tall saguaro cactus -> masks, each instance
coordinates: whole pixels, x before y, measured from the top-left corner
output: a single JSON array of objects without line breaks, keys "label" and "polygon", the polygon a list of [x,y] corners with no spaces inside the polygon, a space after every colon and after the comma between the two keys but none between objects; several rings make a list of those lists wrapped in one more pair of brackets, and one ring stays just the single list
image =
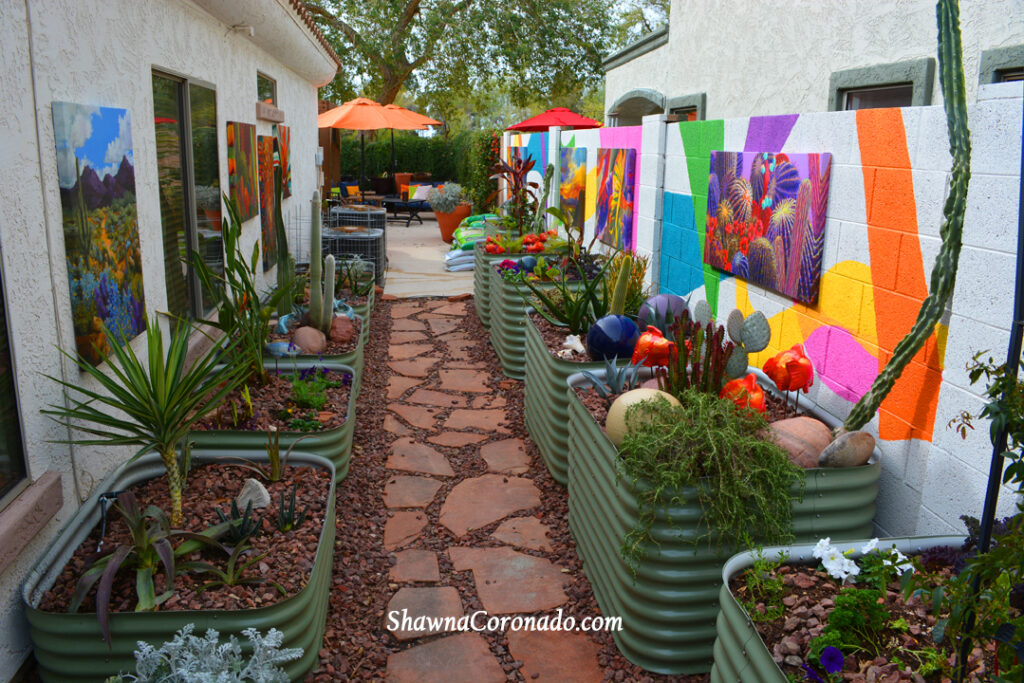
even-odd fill
[{"label": "tall saguaro cactus", "polygon": [[931,273],[929,293],[923,302],[913,327],[896,346],[892,357],[876,378],[868,392],[857,402],[843,426],[848,431],[858,430],[871,420],[906,366],[932,333],[940,319],[954,287],[962,241],[963,224],[970,173],[970,137],[968,128],[958,4],[957,0],[939,0],[937,4],[939,73],[947,120],[951,154],[953,158],[950,191],[944,206],[944,221],[940,231],[942,243]]},{"label": "tall saguaro cactus", "polygon": [[311,251],[309,277],[310,299],[309,316],[311,325],[327,334],[330,330],[333,314],[334,290],[336,272],[334,256],[330,254],[322,260],[322,241],[321,236],[322,222],[319,193],[315,191],[312,200],[311,231]]}]

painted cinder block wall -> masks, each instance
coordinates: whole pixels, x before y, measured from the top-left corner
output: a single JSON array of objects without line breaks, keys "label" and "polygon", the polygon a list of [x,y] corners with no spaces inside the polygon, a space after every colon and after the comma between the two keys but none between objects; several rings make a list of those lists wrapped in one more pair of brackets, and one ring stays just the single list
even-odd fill
[{"label": "painted cinder block wall", "polygon": [[[666,125],[664,197],[659,282],[660,291],[707,299],[722,316],[734,307],[765,312],[773,328],[772,347],[751,359],[759,367],[769,355],[803,342],[819,373],[811,397],[836,418],[844,419],[915,320],[940,245],[939,230],[951,163],[943,108],[934,106],[676,123]],[[973,150],[963,247],[955,292],[943,321],[901,377],[868,428],[879,438],[884,467],[876,523],[879,533],[889,535],[962,532],[961,514],[980,515],[991,450],[985,423],[963,440],[946,424],[964,409],[976,415],[983,405],[979,387],[971,387],[964,366],[976,351],[989,349],[1000,362],[1005,358],[1013,297],[1022,125],[1022,86],[1018,83],[981,86],[978,102],[968,108]],[[816,304],[808,307],[702,265],[710,150],[742,151],[831,152],[833,156],[820,294]],[[1001,495],[1001,514],[1008,514],[1015,501],[1007,488]]]},{"label": "painted cinder block wall", "polygon": [[[241,33],[236,33],[195,3],[178,0],[112,0],[102,3],[51,0],[0,3],[0,88],[6,95],[0,103],[4,134],[0,136],[0,150],[8,170],[0,180],[5,201],[0,206],[0,247],[16,385],[29,479],[34,482],[50,471],[60,475],[62,506],[0,575],[0,681],[10,680],[29,653],[30,643],[20,604],[20,586],[31,564],[99,482],[133,450],[74,447],[54,442],[68,437],[67,432],[38,411],[63,400],[57,385],[43,375],[58,375],[71,382],[83,381],[79,371],[59,355],[58,348],[75,348],[61,220],[51,102],[63,101],[128,109],[132,130],[143,275],[148,315],[167,310],[162,232],[159,204],[151,77],[153,68],[187,76],[216,89],[221,189],[228,190],[225,124],[229,120],[257,123],[257,135],[271,134],[270,122],[255,121],[256,71],[276,78],[279,104],[292,131],[293,196],[284,202],[286,221],[301,209],[308,215],[308,200],[316,186],[316,86],[309,79],[309,68],[334,64],[313,45],[289,62],[274,57]],[[262,6],[264,20],[291,21],[291,8],[276,4]],[[243,239],[247,254],[261,233],[258,216],[244,224]],[[244,0],[235,7],[244,18],[256,7]],[[137,352],[145,350],[145,339],[142,335],[132,342]],[[268,285],[274,284],[275,270],[260,275]],[[305,75],[298,74],[289,64],[299,64]],[[261,30],[280,30],[266,23]]]}]

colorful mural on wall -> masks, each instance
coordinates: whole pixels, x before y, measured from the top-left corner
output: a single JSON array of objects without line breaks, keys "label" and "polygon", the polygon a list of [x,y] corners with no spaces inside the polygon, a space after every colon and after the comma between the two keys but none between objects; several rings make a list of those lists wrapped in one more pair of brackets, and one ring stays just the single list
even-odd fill
[{"label": "colorful mural on wall", "polygon": [[560,199],[560,207],[565,217],[566,223],[582,234],[584,228],[585,216],[587,174],[587,150],[583,148],[561,148],[560,153],[560,183],[559,187]]},{"label": "colorful mural on wall", "polygon": [[745,153],[713,151],[711,155],[705,225],[704,263],[805,303],[812,303],[817,299],[822,255],[831,163],[831,154],[790,154],[766,152]]},{"label": "colorful mural on wall", "polygon": [[292,191],[292,170],[290,162],[290,129],[286,126],[275,124],[273,127],[273,133],[277,138],[279,146],[279,157],[282,169],[282,194],[283,198],[291,197]]},{"label": "colorful mural on wall", "polygon": [[268,270],[276,263],[276,245],[274,225],[274,148],[277,139],[273,136],[258,136],[258,165],[260,217],[262,238],[261,243],[263,270]]},{"label": "colorful mural on wall", "polygon": [[227,128],[228,162],[230,195],[237,203],[241,220],[245,221],[256,216],[259,202],[257,182],[257,158],[255,125],[228,121]]},{"label": "colorful mural on wall", "polygon": [[635,204],[635,183],[636,149],[606,149],[602,148],[597,150],[597,216],[595,230],[600,241],[616,248],[632,250],[635,246],[634,220]]},{"label": "colorful mural on wall", "polygon": [[[856,188],[850,185],[848,173],[843,189],[844,235],[835,255],[820,275],[818,300],[812,305],[796,302],[789,305],[754,293],[746,282],[707,265],[708,221],[703,219],[716,191],[722,200],[722,178],[707,170],[715,168],[714,151],[728,147],[743,148],[745,170],[737,175],[746,178],[754,155],[769,152],[777,160],[802,117],[795,115],[749,118],[745,127],[732,120],[727,133],[724,121],[681,122],[676,143],[683,150],[684,171],[688,193],[665,192],[661,252],[661,290],[686,295],[698,289],[697,298],[706,298],[717,312],[735,306],[745,313],[782,304],[782,310],[768,315],[773,337],[768,349],[751,357],[750,365],[761,366],[771,355],[802,342],[824,387],[850,406],[865,393],[903,335],[909,330],[928,289],[918,219],[907,131],[900,109],[860,110],[855,119],[834,117],[824,126],[816,120],[807,137],[816,140],[854,141],[850,153],[858,153]],[[946,326],[940,325],[883,402],[878,417],[879,436],[885,440],[932,440],[945,352]],[[834,184],[834,158],[827,164],[822,153],[817,173]],[[863,204],[850,206],[846,199],[863,191]],[[855,243],[857,234],[863,234],[863,242]],[[796,154],[784,153],[791,163]],[[828,196],[822,188],[820,199]]]},{"label": "colorful mural on wall", "polygon": [[130,117],[126,109],[54,102],[52,108],[67,269],[77,352],[91,363],[98,364],[110,353],[103,332],[104,326],[112,331],[115,337],[130,340],[147,328],[140,250]]}]

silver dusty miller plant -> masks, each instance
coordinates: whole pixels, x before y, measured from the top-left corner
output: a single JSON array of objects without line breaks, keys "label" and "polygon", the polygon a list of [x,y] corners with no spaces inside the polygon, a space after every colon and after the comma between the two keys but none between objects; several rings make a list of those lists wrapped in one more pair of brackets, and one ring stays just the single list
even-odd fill
[{"label": "silver dusty miller plant", "polygon": [[194,624],[188,624],[178,631],[173,640],[164,643],[159,649],[139,640],[136,652],[136,674],[125,674],[107,679],[108,683],[289,683],[289,676],[277,665],[302,657],[302,648],[279,649],[283,639],[283,633],[272,628],[264,638],[255,628],[244,629],[243,633],[252,645],[253,654],[246,660],[238,641],[233,635],[228,642],[221,643],[217,630],[208,629],[204,637],[192,635]]}]

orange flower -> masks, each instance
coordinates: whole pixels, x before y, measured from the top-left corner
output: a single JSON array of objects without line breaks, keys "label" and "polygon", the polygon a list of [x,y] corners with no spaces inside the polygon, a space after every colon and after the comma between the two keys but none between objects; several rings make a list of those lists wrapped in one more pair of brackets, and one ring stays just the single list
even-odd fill
[{"label": "orange flower", "polygon": [[763,389],[758,385],[754,374],[749,374],[745,377],[733,380],[725,384],[720,393],[719,397],[731,401],[741,408],[748,407],[763,413],[765,409],[765,398]]},{"label": "orange flower", "polygon": [[802,390],[806,393],[813,384],[814,371],[811,361],[806,355],[802,344],[797,344],[788,350],[780,353],[770,359],[764,364],[763,369],[766,375],[773,380],[780,391]]},{"label": "orange flower", "polygon": [[645,367],[666,366],[677,354],[677,348],[674,343],[664,338],[661,332],[656,326],[647,325],[647,331],[641,334],[635,346],[631,362],[635,364],[642,360]]}]

